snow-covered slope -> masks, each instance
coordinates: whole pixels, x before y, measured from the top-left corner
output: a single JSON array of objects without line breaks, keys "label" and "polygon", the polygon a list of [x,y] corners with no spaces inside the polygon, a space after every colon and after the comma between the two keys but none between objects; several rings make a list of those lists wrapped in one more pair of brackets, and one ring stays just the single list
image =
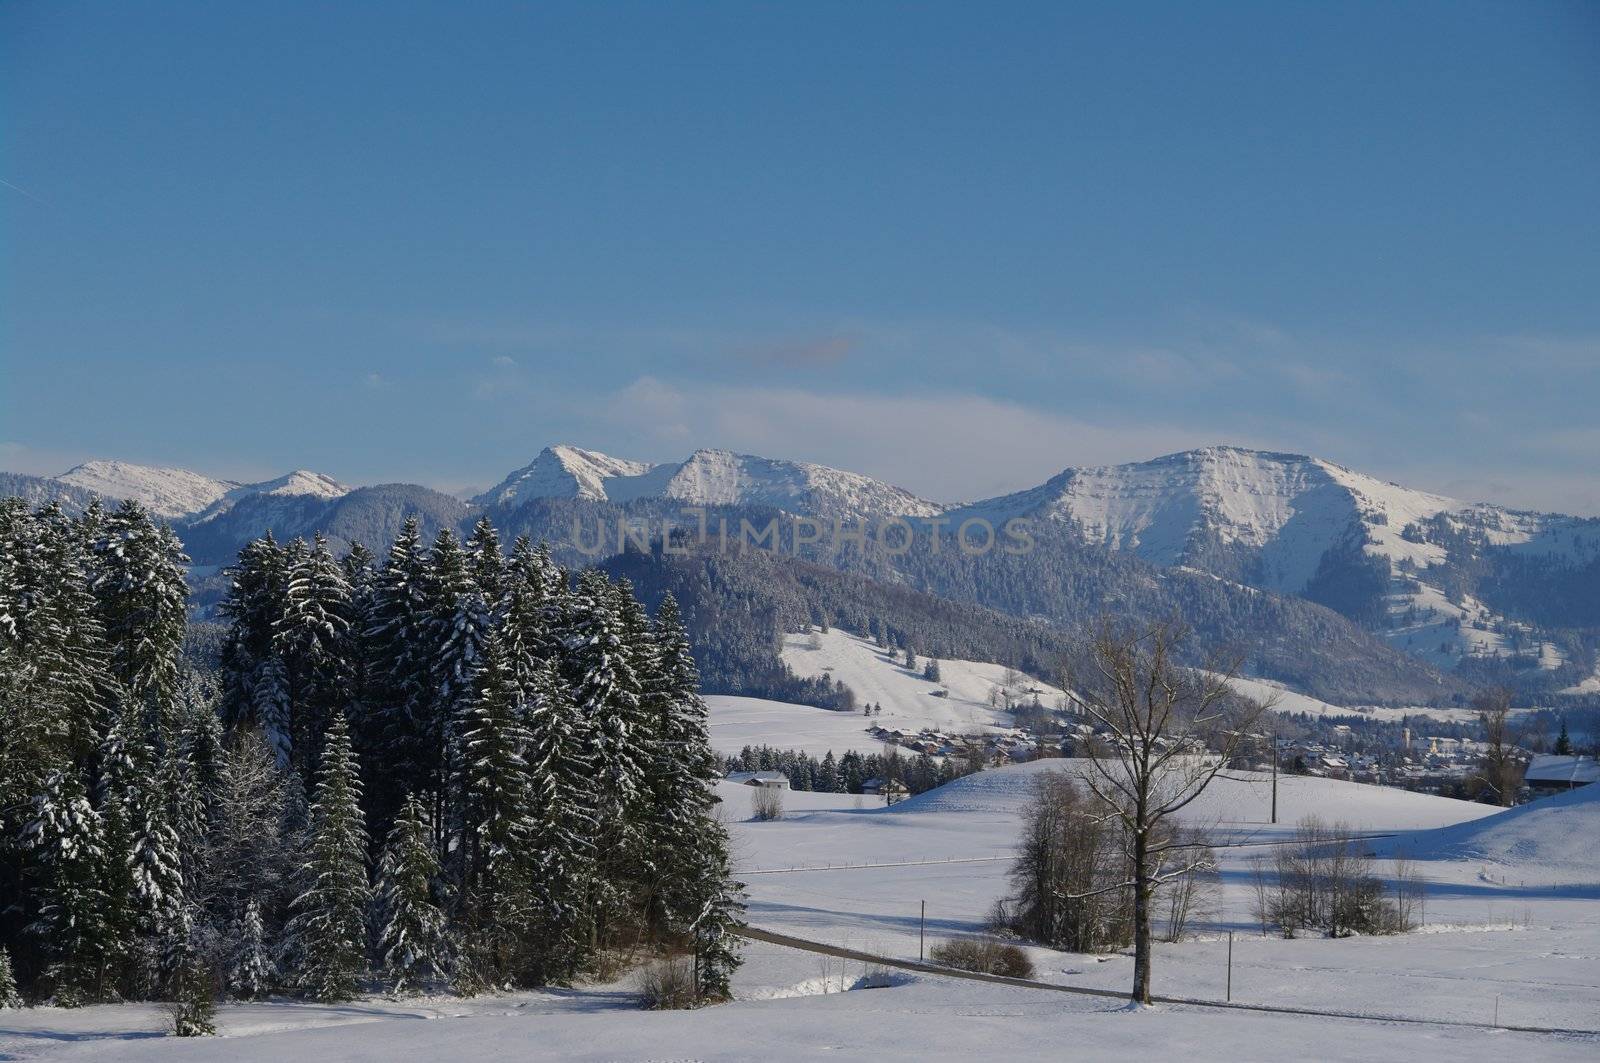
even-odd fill
[{"label": "snow-covered slope", "polygon": [[1434,861],[1463,860],[1483,863],[1491,880],[1511,879],[1544,885],[1588,885],[1600,887],[1600,847],[1593,841],[1600,836],[1600,785],[1589,785],[1466,823],[1419,834],[1406,839],[1402,848],[1416,859]]},{"label": "snow-covered slope", "polygon": [[84,463],[55,478],[59,482],[86,489],[109,499],[137,499],[156,515],[175,520],[207,521],[231,510],[242,499],[258,496],[285,498],[332,500],[352,490],[327,475],[300,469],[266,481],[245,484],[213,478],[186,469],[146,466],[117,461],[98,460]]},{"label": "snow-covered slope", "polygon": [[1355,523],[1372,528],[1383,555],[1426,562],[1429,553],[1399,538],[1404,526],[1464,504],[1443,497],[1401,488],[1312,457],[1216,446],[1170,455],[1143,463],[1093,468],[1069,468],[1040,487],[971,505],[951,515],[956,520],[969,512],[997,517],[1026,516],[1072,524],[1092,543],[1134,553],[1155,564],[1206,566],[1208,548],[1234,548],[1250,554],[1257,568],[1250,582],[1269,590],[1292,593],[1302,590],[1327,552],[1344,541]]},{"label": "snow-covered slope", "polygon": [[332,500],[350,493],[351,488],[324,474],[303,470],[296,470],[274,479],[235,487],[195,516],[192,522],[196,524],[212,521],[231,511],[244,499],[260,499],[264,504],[260,513],[264,519],[270,519],[274,502],[302,504],[307,500]]},{"label": "snow-covered slope", "polygon": [[802,515],[849,520],[869,519],[893,515],[932,516],[943,508],[892,485],[859,474],[805,462],[770,459],[714,449],[700,449],[683,462],[651,465],[565,445],[547,447],[531,464],[512,473],[496,487],[473,500],[484,505],[503,505],[538,497],[577,498],[623,502],[644,498],[670,499],[688,505],[742,505],[767,506]]},{"label": "snow-covered slope", "polygon": [[778,749],[797,750],[820,758],[830,751],[839,756],[847,751],[877,752],[883,744],[868,733],[869,722],[860,712],[846,712],[766,699],[729,695],[708,695],[706,699],[712,748],[720,754],[737,754],[743,747],[768,745]]},{"label": "snow-covered slope", "polygon": [[541,497],[604,500],[608,497],[606,482],[617,477],[638,477],[653,468],[650,464],[612,457],[598,452],[565,445],[546,446],[530,464],[510,473],[499,485],[471,500],[481,505],[502,505]]},{"label": "snow-covered slope", "polygon": [[917,731],[928,727],[961,734],[1012,727],[1007,704],[1029,704],[1036,696],[1045,707],[1054,708],[1063,694],[1057,687],[993,663],[940,658],[940,681],[932,682],[905,667],[903,656],[880,648],[870,640],[836,629],[823,633],[786,635],[781,657],[797,675],[841,682],[856,694],[858,702],[882,706],[882,712],[871,721],[890,729]]},{"label": "snow-covered slope", "polygon": [[768,459],[720,450],[702,449],[676,468],[663,486],[663,495],[692,505],[764,505],[799,514],[845,520],[871,519],[895,515],[932,516],[943,508],[895,486],[859,474],[805,462]]},{"label": "snow-covered slope", "polygon": [[177,518],[201,511],[240,485],[234,482],[212,478],[186,469],[150,466],[111,460],[93,460],[79,465],[56,477],[59,481],[89,490],[111,500],[136,499],[157,516]]}]

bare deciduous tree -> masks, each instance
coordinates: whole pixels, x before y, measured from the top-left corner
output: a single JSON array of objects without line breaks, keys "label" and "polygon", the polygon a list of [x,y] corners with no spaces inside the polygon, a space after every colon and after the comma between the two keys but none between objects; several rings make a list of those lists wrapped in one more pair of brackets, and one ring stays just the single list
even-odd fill
[{"label": "bare deciduous tree", "polygon": [[751,788],[751,802],[752,818],[758,821],[771,821],[781,819],[783,815],[783,791],[781,787],[758,785]]},{"label": "bare deciduous tree", "polygon": [[1086,781],[1108,818],[1120,821],[1131,874],[1120,887],[1133,890],[1135,963],[1132,1000],[1150,1002],[1153,946],[1152,905],[1158,887],[1202,868],[1206,859],[1165,822],[1196,799],[1235,755],[1262,708],[1237,696],[1229,683],[1238,673],[1239,658],[1211,659],[1200,669],[1183,668],[1175,655],[1187,632],[1174,621],[1130,630],[1104,619],[1077,660],[1067,662],[1064,687],[1070,691],[1080,712],[1095,724],[1103,741],[1089,744]]},{"label": "bare deciduous tree", "polygon": [[1522,780],[1523,766],[1517,749],[1518,741],[1510,723],[1511,691],[1505,688],[1497,688],[1483,693],[1474,700],[1473,706],[1478,712],[1483,726],[1486,749],[1480,761],[1477,781],[1494,795],[1498,804],[1508,807],[1512,805]]}]

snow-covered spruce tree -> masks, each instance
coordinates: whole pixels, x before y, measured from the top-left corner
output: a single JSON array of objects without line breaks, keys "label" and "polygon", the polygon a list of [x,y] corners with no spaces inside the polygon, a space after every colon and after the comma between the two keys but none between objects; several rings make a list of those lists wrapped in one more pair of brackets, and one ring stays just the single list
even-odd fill
[{"label": "snow-covered spruce tree", "polygon": [[236,563],[225,572],[229,579],[229,590],[217,611],[229,624],[221,655],[221,706],[223,718],[232,726],[263,725],[256,711],[261,702],[257,681],[262,667],[273,651],[273,637],[281,607],[287,575],[285,553],[270,533],[244,546]]},{"label": "snow-covered spruce tree", "polygon": [[374,580],[365,639],[368,659],[370,711],[358,720],[363,761],[373,786],[367,794],[377,825],[390,821],[409,789],[421,785],[429,756],[423,729],[432,699],[431,661],[422,630],[426,618],[427,562],[416,518],[407,518]]},{"label": "snow-covered spruce tree", "polygon": [[143,990],[156,980],[168,991],[187,956],[191,926],[187,905],[181,841],[170,817],[169,794],[187,787],[187,780],[170,771],[157,771],[155,753],[142,739],[128,737],[138,726],[134,707],[125,704],[103,742],[100,808],[107,859],[101,884],[106,894],[105,920],[124,938],[142,944],[135,989]]},{"label": "snow-covered spruce tree", "polygon": [[257,1000],[267,996],[276,981],[276,969],[266,943],[265,927],[259,902],[253,897],[247,901],[239,923],[228,979],[229,989],[240,999]]},{"label": "snow-covered spruce tree", "polygon": [[484,661],[485,643],[494,627],[491,604],[473,580],[472,559],[449,529],[444,529],[436,539],[428,558],[426,616],[424,623],[425,646],[431,654],[430,673],[436,701],[433,717],[426,721],[429,739],[439,759],[434,766],[436,788],[444,793],[453,780],[454,766],[450,761],[454,745],[451,730],[466,705],[476,697],[476,679]]},{"label": "snow-covered spruce tree", "polygon": [[657,935],[683,932],[694,919],[698,900],[691,895],[692,879],[700,872],[693,855],[705,842],[710,812],[715,802],[710,786],[718,774],[707,736],[705,706],[698,693],[698,673],[675,598],[669,593],[663,600],[647,636],[653,652],[636,658],[642,666],[644,723],[650,738],[645,745],[649,817],[646,828],[649,854],[643,865],[649,877],[647,912],[650,927]]},{"label": "snow-covered spruce tree", "polygon": [[294,748],[292,713],[292,701],[287,670],[283,659],[274,652],[270,652],[259,664],[254,679],[254,704],[253,713],[273,752],[278,766],[286,770],[292,767]]},{"label": "snow-covered spruce tree", "polygon": [[412,991],[445,974],[448,957],[447,922],[435,895],[439,887],[440,864],[433,850],[424,803],[409,794],[392,828],[380,864],[376,896],[379,929],[377,951],[384,972],[395,992]]},{"label": "snow-covered spruce tree", "polygon": [[82,530],[54,505],[30,515],[19,500],[0,502],[0,825],[12,839],[23,825],[21,815],[52,771],[91,760],[105,725],[107,693],[112,687],[105,644],[90,588],[90,567]]},{"label": "snow-covered spruce tree", "polygon": [[560,577],[543,546],[535,548],[524,535],[516,540],[506,566],[498,608],[500,635],[506,646],[520,686],[527,691],[542,663],[555,657],[560,649],[555,643],[553,624],[557,618],[556,602],[560,595]]},{"label": "snow-covered spruce tree", "polygon": [[651,632],[655,648],[654,666],[646,692],[646,703],[653,716],[655,758],[650,767],[650,790],[653,800],[650,839],[654,853],[651,921],[658,934],[688,938],[696,948],[700,981],[696,991],[703,999],[726,999],[731,976],[738,965],[737,939],[731,929],[743,919],[742,885],[732,878],[728,836],[715,811],[713,784],[718,774],[708,735],[706,707],[699,693],[699,676],[677,602],[669,592],[658,609]]},{"label": "snow-covered spruce tree", "polygon": [[69,768],[54,771],[33,803],[33,815],[23,837],[33,855],[40,880],[36,882],[39,917],[33,927],[49,960],[44,977],[58,1004],[72,1007],[110,998],[114,974],[131,946],[106,917],[110,906],[104,886],[107,864],[102,816],[92,807],[78,774]]},{"label": "snow-covered spruce tree", "polygon": [[321,1001],[352,999],[366,970],[366,912],[370,897],[366,868],[367,835],[360,803],[360,777],[347,722],[342,712],[334,714],[322,753],[312,803],[309,853],[300,870],[302,891],[293,903],[294,916],[289,928],[297,961],[296,981],[307,994]]},{"label": "snow-covered spruce tree", "polygon": [[713,843],[697,853],[699,868],[696,883],[700,905],[690,926],[690,936],[696,950],[698,981],[696,991],[699,998],[706,1001],[723,1001],[731,995],[731,978],[740,964],[739,939],[732,930],[744,921],[743,885],[733,877],[725,836],[720,823],[710,820],[719,843]]},{"label": "snow-covered spruce tree", "polygon": [[0,1010],[20,1008],[24,1005],[14,974],[10,953],[4,947],[0,947]]},{"label": "snow-covered spruce tree", "polygon": [[468,558],[468,568],[473,584],[491,607],[502,600],[505,591],[506,571],[506,561],[502,555],[498,534],[486,515],[477,521],[465,547]]},{"label": "snow-covered spruce tree", "polygon": [[373,593],[376,583],[377,573],[376,560],[371,551],[360,542],[353,542],[339,563],[346,582],[350,589],[350,598],[353,606],[358,606]]},{"label": "snow-covered spruce tree", "polygon": [[591,883],[591,915],[598,940],[603,943],[608,929],[628,911],[629,889],[626,855],[640,852],[639,823],[633,816],[645,787],[645,766],[639,743],[640,709],[637,680],[632,668],[633,653],[624,641],[615,592],[602,573],[591,569],[581,575],[572,605],[573,625],[567,636],[563,668],[588,739],[587,757],[593,772],[596,824],[595,848],[600,865]]},{"label": "snow-covered spruce tree", "polygon": [[818,784],[817,789],[822,792],[833,793],[841,792],[840,777],[837,763],[831,748],[823,758],[819,772]]},{"label": "snow-covered spruce tree", "polygon": [[289,565],[281,607],[273,632],[273,651],[283,663],[287,689],[291,758],[306,779],[311,777],[311,753],[319,736],[327,730],[330,717],[348,700],[351,667],[346,657],[349,626],[350,590],[342,569],[329,550],[326,539],[319,533],[309,548],[297,539],[288,550]]},{"label": "snow-covered spruce tree", "polygon": [[376,688],[371,630],[375,615],[377,570],[373,556],[361,543],[355,541],[339,563],[349,589],[347,613],[348,625],[344,640],[344,658],[348,670],[345,683],[345,701],[352,731],[353,745],[362,764],[365,793],[368,799],[369,828],[374,829],[387,822],[387,817],[375,818],[371,800],[383,787],[382,773],[374,763],[377,751],[369,747],[368,741],[379,722],[377,711],[381,694]]},{"label": "snow-covered spruce tree", "polygon": [[587,726],[554,662],[545,661],[535,673],[524,709],[529,735],[527,762],[532,785],[533,828],[530,847],[536,870],[536,951],[530,978],[539,983],[569,981],[589,958],[591,945],[589,900],[596,862],[593,775]]},{"label": "snow-covered spruce tree", "polygon": [[[178,679],[179,664],[186,624],[188,589],[184,575],[188,558],[169,526],[155,522],[139,502],[129,499],[107,518],[94,547],[94,591],[111,656],[110,663],[113,674],[153,715],[171,707]],[[166,720],[153,720],[164,732]]]},{"label": "snow-covered spruce tree", "polygon": [[493,634],[488,639],[475,697],[463,708],[457,727],[460,739],[462,847],[459,907],[474,967],[480,978],[499,985],[525,977],[524,940],[533,912],[533,881],[530,872],[530,844],[534,827],[532,794],[525,756],[530,737],[523,725],[524,692],[519,688],[505,643]]}]

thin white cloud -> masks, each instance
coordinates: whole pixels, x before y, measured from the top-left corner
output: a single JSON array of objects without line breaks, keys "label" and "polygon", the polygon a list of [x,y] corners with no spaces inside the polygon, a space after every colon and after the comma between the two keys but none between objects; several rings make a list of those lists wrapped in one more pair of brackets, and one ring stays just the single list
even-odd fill
[{"label": "thin white cloud", "polygon": [[826,394],[799,389],[719,386],[684,389],[644,376],[617,393],[607,407],[608,434],[659,455],[661,443],[685,441],[772,456],[801,458],[872,475],[941,501],[965,501],[1032,486],[1069,466],[1123,462],[1216,442],[1206,431],[1167,424],[1097,423],[979,396],[948,394],[903,398],[868,394]]}]

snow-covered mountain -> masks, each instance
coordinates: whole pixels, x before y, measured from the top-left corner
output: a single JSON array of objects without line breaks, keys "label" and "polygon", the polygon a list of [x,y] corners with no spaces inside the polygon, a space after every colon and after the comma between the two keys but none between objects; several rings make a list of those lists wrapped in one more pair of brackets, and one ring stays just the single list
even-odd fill
[{"label": "snow-covered mountain", "polygon": [[91,491],[109,500],[136,499],[154,514],[168,518],[178,518],[204,509],[241,485],[231,481],[217,479],[185,469],[142,465],[112,460],[93,460],[79,465],[56,477],[59,481]]},{"label": "snow-covered mountain", "polygon": [[280,499],[337,499],[352,489],[321,473],[297,470],[270,480],[246,484],[214,478],[182,468],[147,466],[112,460],[94,460],[77,466],[53,480],[83,489],[109,500],[136,499],[155,515],[181,523],[194,523],[211,520],[232,510],[241,500],[258,496]]},{"label": "snow-covered mountain", "polygon": [[933,516],[944,508],[902,489],[866,476],[811,463],[764,458],[715,449],[698,450],[682,463],[648,464],[563,445],[548,447],[530,464],[514,472],[498,486],[473,500],[481,505],[504,505],[541,497],[578,498],[619,503],[646,498],[672,500],[688,505],[739,505],[771,507],[802,515],[854,521],[892,515]]},{"label": "snow-covered mountain", "polygon": [[1237,554],[1249,570],[1246,582],[1281,593],[1299,593],[1313,577],[1323,556],[1347,540],[1357,524],[1369,531],[1383,556],[1426,561],[1429,551],[1402,538],[1401,529],[1444,511],[1465,508],[1465,503],[1388,484],[1332,463],[1305,456],[1215,446],[1125,465],[1067,469],[1039,487],[963,507],[951,515],[953,520],[979,514],[994,519],[1022,516],[1071,524],[1091,543],[1132,552],[1153,564],[1215,568],[1218,551]]},{"label": "snow-covered mountain", "polygon": [[578,498],[598,501],[607,500],[606,481],[618,478],[638,477],[650,471],[651,464],[612,457],[598,452],[565,445],[553,445],[542,450],[533,462],[511,473],[498,486],[471,499],[474,503],[486,506],[517,504],[536,498]]},{"label": "snow-covered mountain", "polygon": [[961,507],[948,515],[954,522],[978,515],[996,522],[1018,515],[1073,527],[1089,543],[1129,552],[1157,565],[1189,567],[1280,594],[1303,594],[1331,604],[1377,628],[1397,646],[1447,668],[1462,656],[1522,655],[1544,669],[1562,664],[1562,653],[1474,597],[1459,578],[1464,567],[1478,564],[1489,546],[1578,564],[1600,556],[1600,540],[1589,522],[1559,515],[1519,512],[1402,487],[1318,458],[1216,445],[1126,465],[1067,469],[1038,487]]}]

